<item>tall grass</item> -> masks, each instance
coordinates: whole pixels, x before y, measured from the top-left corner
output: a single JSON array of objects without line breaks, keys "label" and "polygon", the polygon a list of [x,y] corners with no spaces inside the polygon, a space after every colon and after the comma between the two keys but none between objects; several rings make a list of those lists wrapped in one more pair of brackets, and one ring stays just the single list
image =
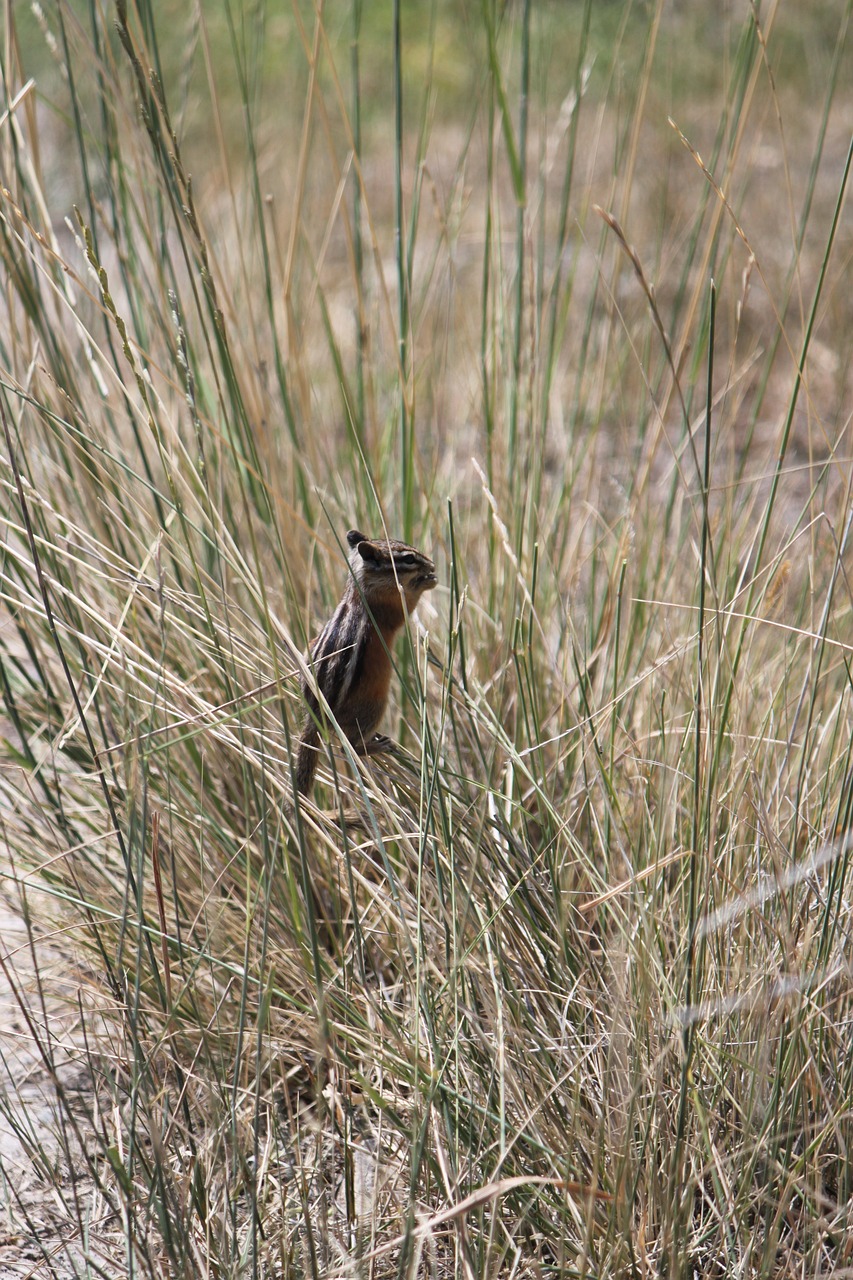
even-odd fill
[{"label": "tall grass", "polygon": [[[62,1215],[52,1237],[22,1193],[5,1210],[45,1274],[234,1275],[845,1275],[850,1266],[852,1091],[849,1039],[851,731],[849,164],[849,3],[729,5],[710,23],[703,6],[566,5],[364,6],[160,6],[53,1],[37,18],[6,10],[0,233],[6,280],[0,341],[3,428],[0,653],[4,875],[29,933],[30,980],[3,963],[56,1096],[57,1156],[46,1161],[10,1086],[3,1106]],[[292,804],[293,744],[301,728],[300,655],[345,585],[344,531],[352,525],[407,537],[436,555],[442,583],[399,648],[391,724],[400,752],[365,764],[339,748],[323,760],[315,803]],[[78,994],[62,1008],[38,981],[47,934],[56,928]],[[69,1092],[60,1058],[70,1043],[91,1087]]]}]

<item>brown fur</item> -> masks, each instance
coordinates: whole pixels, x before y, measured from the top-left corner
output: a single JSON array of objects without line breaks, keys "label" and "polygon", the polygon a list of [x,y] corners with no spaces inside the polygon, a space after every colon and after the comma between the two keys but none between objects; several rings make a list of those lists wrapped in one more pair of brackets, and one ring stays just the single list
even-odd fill
[{"label": "brown fur", "polygon": [[[346,536],[352,550],[351,563],[354,572],[339,606],[308,654],[320,688],[338,724],[358,754],[369,754],[386,746],[388,741],[375,734],[388,701],[392,668],[389,654],[408,613],[413,612],[423,592],[432,588],[436,583],[432,561],[414,548],[396,541],[372,540],[353,530]],[[321,709],[314,692],[306,681],[302,689],[310,711],[299,744],[296,767],[296,789],[302,794],[309,794],[319,758]]]}]

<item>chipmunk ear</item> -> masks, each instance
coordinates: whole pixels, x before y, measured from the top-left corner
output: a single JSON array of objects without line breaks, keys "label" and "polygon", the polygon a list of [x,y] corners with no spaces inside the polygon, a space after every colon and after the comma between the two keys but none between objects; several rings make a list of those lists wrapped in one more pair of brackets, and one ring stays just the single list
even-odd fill
[{"label": "chipmunk ear", "polygon": [[357,530],[349,530],[346,537],[348,543],[351,548],[355,549],[359,544],[368,540],[365,535]]},{"label": "chipmunk ear", "polygon": [[381,552],[374,542],[359,535],[363,538],[358,544],[357,550],[363,561],[374,563],[380,562],[383,558]]}]

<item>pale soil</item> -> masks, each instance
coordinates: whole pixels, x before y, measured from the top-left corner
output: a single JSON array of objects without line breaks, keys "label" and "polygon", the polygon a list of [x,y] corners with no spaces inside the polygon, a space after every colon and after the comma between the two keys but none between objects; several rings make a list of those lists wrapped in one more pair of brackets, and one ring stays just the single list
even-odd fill
[{"label": "pale soil", "polygon": [[[87,1254],[103,1275],[123,1275],[116,1222],[86,1169],[72,1120],[79,1104],[81,1137],[85,1140],[86,1116],[92,1110],[92,1085],[83,1050],[75,1004],[75,980],[67,959],[57,947],[38,942],[34,959],[23,918],[11,902],[0,900],[0,1280],[24,1277],[59,1280],[87,1274]],[[57,1089],[62,1089],[67,1101],[64,1109],[59,1106]]]}]

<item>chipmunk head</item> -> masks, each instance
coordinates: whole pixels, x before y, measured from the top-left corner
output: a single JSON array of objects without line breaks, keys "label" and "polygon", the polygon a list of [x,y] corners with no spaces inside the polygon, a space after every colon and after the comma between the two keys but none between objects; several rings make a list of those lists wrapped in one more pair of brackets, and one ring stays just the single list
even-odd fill
[{"label": "chipmunk head", "polygon": [[423,592],[432,589],[436,584],[435,566],[431,559],[415,548],[397,540],[373,539],[356,530],[347,532],[347,541],[351,549],[350,562],[354,576],[363,589],[386,586],[395,589],[402,588],[406,595],[408,608],[413,609]]}]

